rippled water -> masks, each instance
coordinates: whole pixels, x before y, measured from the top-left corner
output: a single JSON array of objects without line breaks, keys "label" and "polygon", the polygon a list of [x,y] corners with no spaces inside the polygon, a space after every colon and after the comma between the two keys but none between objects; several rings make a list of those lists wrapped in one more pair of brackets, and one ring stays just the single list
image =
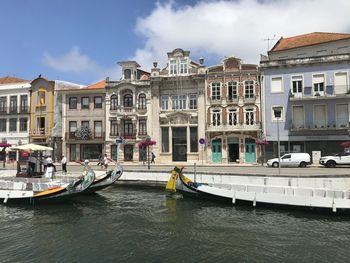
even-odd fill
[{"label": "rippled water", "polygon": [[282,211],[245,207],[237,207],[204,201],[194,200],[180,195],[170,196],[163,191],[151,188],[129,188],[116,185],[93,196],[80,197],[66,204],[52,205],[42,205],[33,207],[0,205],[0,262],[210,262],[345,262],[350,260],[350,252],[348,248],[350,241],[350,217],[341,217],[333,215],[317,215],[305,212]]}]

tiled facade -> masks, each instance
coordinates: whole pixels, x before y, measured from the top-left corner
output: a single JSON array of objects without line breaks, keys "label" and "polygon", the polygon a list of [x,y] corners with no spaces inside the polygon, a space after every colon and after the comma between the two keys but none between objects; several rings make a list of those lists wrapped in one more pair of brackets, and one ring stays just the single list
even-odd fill
[{"label": "tiled facade", "polygon": [[206,94],[206,138],[208,142],[207,163],[256,163],[260,156],[260,148],[256,146],[256,141],[261,135],[261,122],[260,103],[261,97],[260,93],[259,74],[257,65],[243,64],[241,59],[230,57],[223,60],[222,65],[209,67],[208,72]]}]

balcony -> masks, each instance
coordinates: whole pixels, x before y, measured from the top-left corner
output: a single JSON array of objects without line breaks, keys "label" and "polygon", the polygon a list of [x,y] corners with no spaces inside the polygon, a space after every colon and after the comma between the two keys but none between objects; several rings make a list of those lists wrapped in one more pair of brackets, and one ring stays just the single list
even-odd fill
[{"label": "balcony", "polygon": [[97,140],[104,140],[105,138],[105,133],[104,131],[96,133],[89,131],[91,132],[80,131],[82,130],[78,130],[75,132],[66,132],[65,136],[66,140],[84,141]]},{"label": "balcony", "polygon": [[128,140],[135,140],[136,138],[136,132],[132,132],[128,133],[121,133],[120,135],[123,139]]},{"label": "balcony", "polygon": [[137,110],[138,113],[141,114],[145,114],[147,111],[147,107],[138,107]]},{"label": "balcony", "polygon": [[136,107],[130,107],[118,106],[114,106],[112,107],[111,105],[110,109],[110,113],[128,114],[132,113],[136,113],[137,109]]},{"label": "balcony", "polygon": [[45,137],[49,135],[48,132],[48,130],[44,128],[37,128],[39,129],[35,129],[29,130],[29,135],[32,137]]},{"label": "balcony", "polygon": [[240,131],[256,131],[261,130],[260,123],[247,124],[245,123],[241,124],[237,123],[236,125],[223,124],[216,126],[209,124],[208,123],[206,131],[209,132],[221,132]]},{"label": "balcony", "polygon": [[303,88],[303,92],[301,93],[295,93],[289,92],[289,101],[314,100],[335,99],[339,99],[350,98],[350,85],[329,85],[324,88],[324,91],[316,92],[314,92],[313,87],[307,86]]},{"label": "balcony", "polygon": [[0,110],[0,115],[17,114],[23,114],[28,113],[28,106],[22,106],[18,107],[1,107]]}]

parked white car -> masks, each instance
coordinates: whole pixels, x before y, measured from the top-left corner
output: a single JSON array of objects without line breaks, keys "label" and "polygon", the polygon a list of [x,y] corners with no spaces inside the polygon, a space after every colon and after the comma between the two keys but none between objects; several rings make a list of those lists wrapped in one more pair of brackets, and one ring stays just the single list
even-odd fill
[{"label": "parked white car", "polygon": [[[310,164],[311,164],[311,158],[309,154],[307,153],[289,153],[282,156],[281,157],[281,167],[305,167]],[[267,161],[267,166],[270,167],[277,167],[279,166],[279,162],[278,158],[274,158]]]},{"label": "parked white car", "polygon": [[332,156],[325,156],[320,158],[319,162],[320,164],[325,166],[326,167],[333,168],[337,165],[350,165],[350,152],[341,152],[343,153],[339,153]]}]

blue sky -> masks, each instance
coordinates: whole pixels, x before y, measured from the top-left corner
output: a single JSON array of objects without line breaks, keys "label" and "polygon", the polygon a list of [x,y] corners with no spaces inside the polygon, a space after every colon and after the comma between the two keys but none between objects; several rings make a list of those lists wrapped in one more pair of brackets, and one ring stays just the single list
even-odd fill
[{"label": "blue sky", "polygon": [[41,74],[50,79],[59,79],[84,84],[95,82],[108,76],[117,80],[121,72],[116,61],[137,60],[143,69],[149,71],[153,61],[158,61],[160,66],[164,68],[166,61],[166,53],[176,48],[181,48],[191,51],[191,58],[195,60],[204,56],[206,65],[218,64],[226,56],[234,55],[249,63],[258,63],[260,54],[267,52],[267,42],[263,39],[270,38],[278,39],[282,36],[286,37],[316,31],[350,33],[350,23],[348,16],[350,1],[346,0],[299,0],[247,0],[227,1],[163,0],[159,1],[67,0],[1,0],[0,28],[2,35],[0,42],[0,76],[11,75],[31,80]]}]

